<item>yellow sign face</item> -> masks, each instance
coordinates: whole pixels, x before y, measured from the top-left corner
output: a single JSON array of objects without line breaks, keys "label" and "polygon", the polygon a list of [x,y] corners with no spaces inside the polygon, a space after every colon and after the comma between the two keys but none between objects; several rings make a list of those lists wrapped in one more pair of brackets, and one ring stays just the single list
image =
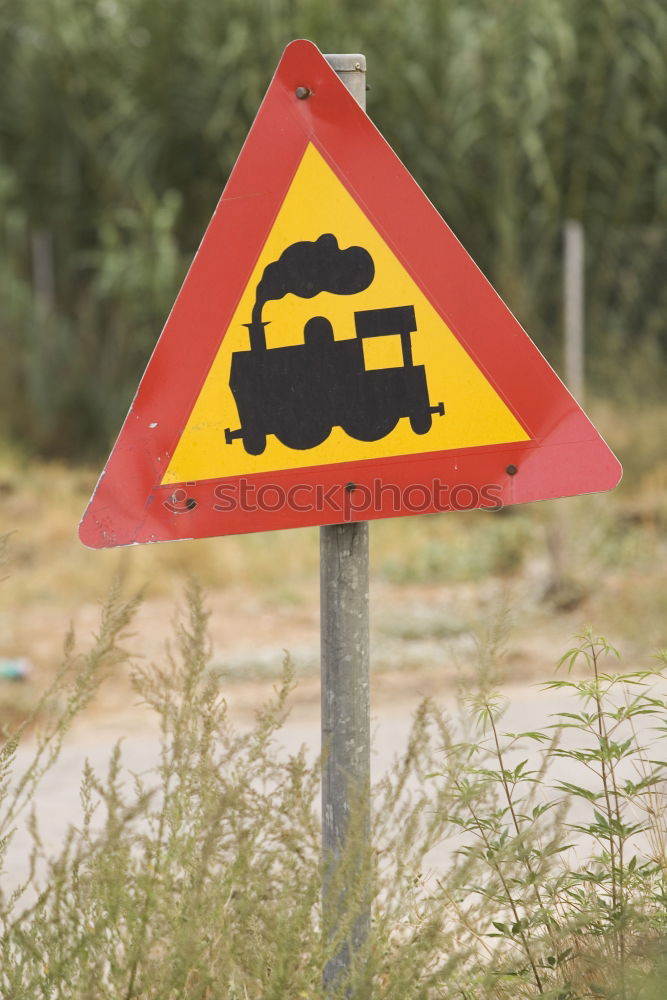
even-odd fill
[{"label": "yellow sign face", "polygon": [[420,454],[529,440],[528,434],[378,233],[361,208],[314,147],[308,145],[161,481],[164,485],[382,458]]}]

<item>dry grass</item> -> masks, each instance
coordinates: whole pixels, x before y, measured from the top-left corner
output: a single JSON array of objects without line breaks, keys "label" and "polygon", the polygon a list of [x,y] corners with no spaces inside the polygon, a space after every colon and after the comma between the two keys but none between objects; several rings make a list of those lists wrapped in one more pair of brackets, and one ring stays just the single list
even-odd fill
[{"label": "dry grass", "polygon": [[[659,998],[665,941],[664,788],[667,767],[660,730],[667,708],[664,692],[665,657],[652,669],[628,672],[606,640],[588,631],[561,658],[562,671],[546,687],[567,695],[566,706],[546,728],[516,734],[504,731],[503,700],[487,682],[502,653],[502,628],[481,648],[480,685],[451,720],[429,699],[421,703],[404,750],[375,788],[371,844],[352,814],[348,835],[328,883],[330,907],[319,902],[323,875],[316,804],[320,763],[278,750],[295,680],[287,659],[271,701],[257,710],[253,727],[240,731],[230,717],[226,690],[209,670],[208,614],[198,587],[191,585],[185,595],[187,613],[176,625],[171,652],[158,663],[133,669],[134,690],[155,716],[160,734],[158,759],[138,773],[119,742],[101,772],[86,761],[79,786],[82,810],[55,856],[46,847],[36,815],[28,824],[29,875],[12,893],[0,890],[0,994],[13,1000],[115,998],[142,1000],[272,1000],[322,998],[322,970],[350,937],[368,907],[373,917],[348,971],[326,994],[333,1000],[648,1000]],[[69,641],[58,680],[44,701],[43,722],[29,758],[17,756],[21,733],[0,746],[0,876],[17,821],[37,798],[41,779],[56,760],[65,735],[103,676],[121,660],[136,601],[124,602],[116,591],[104,607],[92,650],[81,656]],[[428,853],[444,840],[455,850],[434,872]],[[576,679],[569,669],[578,661],[583,673]]]},{"label": "dry grass", "polygon": [[[593,417],[626,466],[624,481],[615,493],[541,503],[494,513],[478,512],[375,521],[371,535],[372,620],[376,669],[393,671],[402,664],[406,672],[464,667],[474,649],[472,638],[501,606],[512,607],[513,635],[508,657],[508,680],[524,679],[549,670],[565,638],[592,620],[600,631],[614,635],[631,662],[666,644],[667,576],[667,463],[662,444],[667,426],[667,406],[618,410],[606,405],[593,407]],[[300,671],[317,670],[318,531],[310,529],[94,552],[79,544],[75,529],[100,470],[34,462],[6,448],[0,452],[0,526],[9,536],[6,579],[0,603],[0,656],[27,656],[37,664],[36,688],[53,674],[67,624],[73,620],[82,636],[89,635],[99,602],[115,577],[129,588],[146,587],[146,603],[136,622],[145,656],[160,650],[185,577],[195,575],[206,588],[214,612],[212,625],[216,664],[235,676],[278,671],[282,648],[291,648]],[[3,684],[0,701],[16,707],[26,696]]]}]

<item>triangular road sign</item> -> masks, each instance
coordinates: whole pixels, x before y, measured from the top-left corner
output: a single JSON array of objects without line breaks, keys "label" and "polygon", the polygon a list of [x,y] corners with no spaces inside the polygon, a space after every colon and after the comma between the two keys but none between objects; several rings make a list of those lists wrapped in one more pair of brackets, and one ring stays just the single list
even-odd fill
[{"label": "triangular road sign", "polygon": [[220,535],[454,509],[491,507],[609,489],[620,480],[620,465],[583,412],[315,46],[301,40],[288,45],[147,368],[127,418],[80,526],[81,540],[94,547]]}]

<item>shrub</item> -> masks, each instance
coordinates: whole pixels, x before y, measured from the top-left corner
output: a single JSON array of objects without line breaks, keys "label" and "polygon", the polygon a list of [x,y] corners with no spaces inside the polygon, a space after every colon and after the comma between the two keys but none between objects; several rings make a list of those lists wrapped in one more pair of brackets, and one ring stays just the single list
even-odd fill
[{"label": "shrub", "polygon": [[[33,820],[31,870],[24,884],[0,900],[0,995],[10,998],[151,998],[314,998],[323,996],[322,970],[371,910],[370,930],[354,954],[349,973],[328,989],[329,996],[385,1000],[485,1000],[540,996],[554,1000],[655,998],[665,931],[665,833],[660,800],[666,765],[635,727],[639,719],[662,724],[666,703],[658,688],[664,657],[650,670],[613,674],[602,669],[614,650],[589,631],[561,662],[587,672],[548,682],[573,694],[573,707],[546,732],[503,733],[501,700],[483,686],[459,722],[450,723],[433,703],[425,701],[416,715],[407,748],[374,791],[374,830],[368,846],[352,821],[347,848],[330,879],[335,911],[321,912],[320,830],[315,811],[320,771],[304,752],[282,754],[276,745],[294,681],[288,659],[273,701],[259,710],[250,731],[235,729],[210,661],[201,591],[193,585],[187,591],[188,613],[162,663],[134,670],[135,690],[160,719],[160,760],[149,773],[128,776],[118,744],[103,779],[86,764],[81,783],[82,821],[71,827],[59,855],[48,858]],[[113,593],[91,652],[78,658],[68,637],[62,674],[39,708],[48,721],[36,743],[34,761],[21,777],[14,774],[20,734],[9,737],[0,756],[0,865],[21,810],[35,798],[40,778],[55,759],[71,719],[86,705],[105,670],[125,655],[120,644],[136,604]],[[451,838],[453,857],[438,875],[426,876],[426,853],[445,838]],[[591,780],[564,781],[557,769],[564,757]],[[48,702],[66,692],[61,713],[49,717]],[[536,767],[522,748],[529,743],[539,748]],[[583,805],[572,819],[566,814],[570,798]]]}]

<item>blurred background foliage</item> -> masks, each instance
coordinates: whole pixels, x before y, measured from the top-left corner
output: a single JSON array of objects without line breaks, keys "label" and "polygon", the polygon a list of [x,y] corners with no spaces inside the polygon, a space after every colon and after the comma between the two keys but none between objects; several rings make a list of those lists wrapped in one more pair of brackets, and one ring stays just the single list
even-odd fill
[{"label": "blurred background foliage", "polygon": [[0,0],[0,432],[36,454],[85,458],[105,452],[119,428],[138,380],[282,52],[291,38],[309,37],[324,51],[363,51],[368,58],[369,113],[472,255],[552,362],[561,365],[562,235],[566,218],[583,222],[587,244],[587,345],[590,387],[618,401],[659,394],[667,349],[667,6],[663,0],[418,0],[380,0],[364,6],[350,0],[101,0]]}]

